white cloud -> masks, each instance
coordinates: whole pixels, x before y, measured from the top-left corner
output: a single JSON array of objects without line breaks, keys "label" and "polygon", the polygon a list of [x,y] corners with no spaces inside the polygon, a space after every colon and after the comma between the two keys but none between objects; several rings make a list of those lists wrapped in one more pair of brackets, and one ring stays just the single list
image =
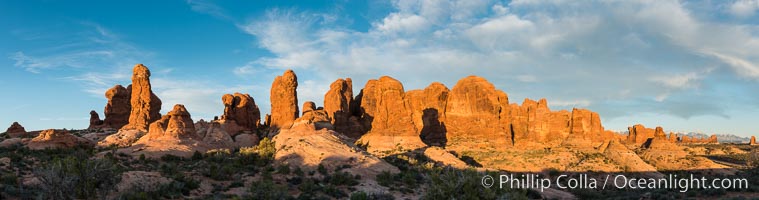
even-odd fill
[{"label": "white cloud", "polygon": [[[373,21],[368,31],[355,31],[338,24],[326,23],[314,13],[274,10],[265,17],[239,26],[257,38],[259,46],[272,52],[274,56],[251,60],[252,66],[268,69],[296,68],[296,73],[306,69],[316,85],[327,85],[336,77],[353,77],[356,90],[363,86],[364,81],[382,75],[390,75],[403,82],[406,89],[422,88],[433,81],[442,81],[451,87],[459,78],[474,74],[485,77],[512,96],[537,98],[547,97],[553,106],[589,106],[601,110],[613,111],[603,106],[618,104],[650,104],[653,99],[669,104],[687,95],[701,94],[702,86],[714,73],[697,70],[705,65],[734,69],[732,75],[759,80],[759,71],[753,63],[759,58],[759,41],[755,30],[738,24],[709,20],[688,9],[682,2],[672,0],[654,1],[589,2],[567,1],[513,1],[507,5],[488,1],[469,1],[399,0],[393,2],[395,10]],[[718,111],[724,107],[698,102],[690,109],[670,109],[678,116],[702,115]],[[607,117],[619,116],[632,111],[607,112]],[[242,67],[237,69],[241,73],[254,68]],[[631,101],[631,98],[640,98],[646,101]],[[651,74],[663,74],[669,77],[659,77]]]},{"label": "white cloud", "polygon": [[405,15],[397,13],[394,13],[383,19],[382,23],[376,24],[374,25],[381,31],[391,33],[416,33],[420,31],[424,30],[429,26],[428,21],[424,18],[420,16],[416,15]]},{"label": "white cloud", "polygon": [[741,17],[748,17],[754,15],[757,10],[759,10],[759,0],[738,0],[733,3],[729,8],[730,8],[730,13],[736,16]]},{"label": "white cloud", "polygon": [[191,6],[190,7],[192,10],[196,12],[208,14],[217,18],[228,20],[232,19],[231,17],[226,14],[225,10],[213,3],[205,0],[187,0],[186,3]]}]

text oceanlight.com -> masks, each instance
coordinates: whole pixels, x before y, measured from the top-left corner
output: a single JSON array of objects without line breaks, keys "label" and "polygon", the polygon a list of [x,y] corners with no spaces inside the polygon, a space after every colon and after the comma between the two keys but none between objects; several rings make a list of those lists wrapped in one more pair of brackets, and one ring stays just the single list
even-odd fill
[{"label": "text oceanlight.com", "polygon": [[572,176],[568,175],[560,175],[554,178],[544,178],[537,174],[523,174],[519,175],[511,174],[503,174],[496,177],[489,175],[482,176],[482,185],[487,188],[496,187],[500,189],[506,188],[523,189],[536,189],[542,191],[547,188],[570,189],[604,189],[608,188],[625,189],[665,189],[676,190],[680,192],[686,192],[692,189],[748,189],[748,180],[745,178],[714,178],[698,177],[691,174],[684,177],[671,174],[658,178],[642,178],[628,177],[624,175],[616,175],[610,174],[599,177],[590,177],[586,174],[581,174]]}]

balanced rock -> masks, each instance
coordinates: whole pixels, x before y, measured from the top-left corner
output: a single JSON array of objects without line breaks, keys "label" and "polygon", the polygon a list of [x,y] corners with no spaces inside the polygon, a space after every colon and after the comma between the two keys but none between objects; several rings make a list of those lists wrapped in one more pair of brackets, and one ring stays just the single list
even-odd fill
[{"label": "balanced rock", "polygon": [[482,77],[470,76],[459,80],[450,92],[446,103],[445,118],[445,123],[447,130],[447,139],[448,145],[454,148],[467,149],[475,148],[482,149],[502,148],[513,145],[510,128],[508,97],[504,92],[495,89],[494,85]]},{"label": "balanced rock", "polygon": [[290,128],[292,129],[313,130],[318,130],[326,128],[326,129],[333,130],[334,128],[332,125],[331,120],[327,112],[323,108],[317,109],[314,102],[308,101],[304,103],[303,108],[304,111],[301,117],[295,120]]},{"label": "balanced rock", "polygon": [[99,115],[96,111],[92,110],[90,113],[90,123],[88,129],[94,129],[101,128],[103,125],[103,120],[100,119]]},{"label": "balanced rock", "polygon": [[120,129],[125,125],[129,123],[129,118],[131,110],[131,85],[129,85],[127,89],[120,85],[116,85],[106,91],[105,96],[108,101],[105,107],[104,112],[104,116],[105,118],[103,123],[105,127],[109,127],[115,129]]},{"label": "balanced rock", "polygon": [[259,126],[261,119],[259,107],[255,103],[254,99],[247,94],[234,93],[236,94],[226,94],[222,96],[222,101],[225,107],[224,112],[220,119],[228,122],[233,121],[239,125],[247,130],[256,130]]},{"label": "balanced rock", "polygon": [[151,73],[147,67],[141,64],[137,64],[133,69],[131,98],[130,102],[132,107],[129,119],[129,123],[122,129],[134,129],[143,131],[147,131],[149,127],[149,124],[161,118],[161,116],[159,112],[161,108],[161,100],[152,92],[150,80]]},{"label": "balanced rock", "polygon": [[293,122],[298,118],[299,112],[297,94],[297,88],[298,84],[296,75],[292,70],[288,70],[281,76],[277,76],[274,80],[270,91],[271,113],[271,118],[268,122],[273,132],[277,132],[280,129],[285,129],[291,127]]},{"label": "balanced rock", "polygon": [[406,92],[405,97],[411,107],[412,113],[412,117],[415,128],[419,131],[419,135],[426,144],[444,147],[447,141],[446,134],[447,130],[444,122],[445,116],[447,99],[450,91],[446,86],[438,82],[434,82],[423,90],[412,90]]},{"label": "balanced rock", "polygon": [[359,122],[358,117],[354,117],[353,115],[356,102],[354,100],[353,96],[352,81],[349,77],[345,79],[338,79],[331,84],[329,91],[325,94],[324,101],[324,109],[331,119],[335,131],[355,139],[359,138],[365,131]]},{"label": "balanced rock", "polygon": [[300,115],[306,114],[304,113],[310,112],[316,110],[316,106],[314,102],[310,101],[306,101],[303,106],[302,109],[302,114]]},{"label": "balanced rock", "polygon": [[6,130],[6,134],[11,137],[23,137],[28,136],[28,134],[24,127],[17,122],[13,122],[10,127]]},{"label": "balanced rock", "polygon": [[37,137],[31,139],[27,144],[27,148],[34,150],[50,149],[65,148],[71,148],[80,145],[89,145],[92,143],[90,141],[83,138],[78,137],[71,134],[65,130],[60,130],[50,129],[41,132]]}]

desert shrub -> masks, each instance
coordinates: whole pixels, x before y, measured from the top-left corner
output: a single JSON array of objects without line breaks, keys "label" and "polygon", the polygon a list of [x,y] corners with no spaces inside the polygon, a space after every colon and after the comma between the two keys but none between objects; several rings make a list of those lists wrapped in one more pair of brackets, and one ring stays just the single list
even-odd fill
[{"label": "desert shrub", "polygon": [[319,164],[317,168],[317,170],[320,174],[324,175],[328,175],[328,172],[325,166],[321,164]]},{"label": "desert shrub", "polygon": [[324,193],[330,196],[335,198],[340,199],[347,197],[347,194],[335,186],[333,185],[325,185],[323,189]]},{"label": "desert shrub", "polygon": [[305,179],[299,186],[298,184],[298,189],[302,192],[301,196],[314,196],[321,188],[316,182],[315,180],[311,179]]},{"label": "desert shrub", "polygon": [[355,181],[357,180],[353,178],[356,177],[347,172],[337,172],[330,176],[327,176],[324,178],[324,182],[327,182],[333,185],[339,186],[344,185],[349,186],[353,186],[358,185],[358,181]]},{"label": "desert shrub", "polygon": [[119,180],[120,176],[117,167],[108,160],[102,159],[89,159],[72,156],[62,159],[57,159],[41,169],[34,171],[35,175],[40,179],[43,197],[53,199],[91,199],[99,197],[105,197],[108,193]]},{"label": "desert shrub", "polygon": [[202,153],[198,151],[195,151],[192,156],[191,159],[196,161],[198,160],[202,160],[204,158]]},{"label": "desert shrub", "polygon": [[175,155],[167,154],[162,156],[161,155],[160,159],[165,162],[181,161],[184,159],[180,157]]},{"label": "desert shrub", "polygon": [[496,199],[500,198],[517,199],[527,199],[526,193],[522,191],[516,191],[505,189],[492,189],[486,188],[481,185],[481,179],[483,175],[471,169],[467,170],[446,169],[439,174],[429,174],[429,187],[426,192],[422,197],[422,199]]},{"label": "desert shrub", "polygon": [[299,176],[303,176],[304,174],[304,173],[301,168],[296,166],[293,172],[295,175]]},{"label": "desert shrub", "polygon": [[368,196],[365,192],[361,191],[359,191],[351,194],[350,199],[353,200],[368,200],[369,197]]},{"label": "desert shrub", "polygon": [[199,188],[199,181],[181,175],[176,177],[172,182],[158,186],[158,188],[154,188],[149,190],[145,188],[134,188],[133,190],[121,195],[118,199],[125,200],[140,200],[163,199],[179,199],[184,196],[189,195],[189,191]]},{"label": "desert shrub", "polygon": [[235,167],[231,164],[209,163],[208,163],[206,167],[202,170],[202,174],[207,177],[220,181],[229,180],[236,171]]},{"label": "desert shrub", "polygon": [[290,174],[290,169],[289,165],[285,164],[283,165],[279,165],[277,169],[277,173],[286,175]]},{"label": "desert shrub", "polygon": [[250,189],[250,195],[247,199],[257,200],[258,199],[288,199],[289,197],[287,193],[287,188],[279,185],[274,184],[271,180],[263,180],[261,181],[257,181],[252,183]]},{"label": "desert shrub", "polygon": [[391,172],[387,171],[384,171],[382,172],[376,176],[376,180],[379,185],[387,187],[390,187],[393,182],[394,182],[394,176]]}]

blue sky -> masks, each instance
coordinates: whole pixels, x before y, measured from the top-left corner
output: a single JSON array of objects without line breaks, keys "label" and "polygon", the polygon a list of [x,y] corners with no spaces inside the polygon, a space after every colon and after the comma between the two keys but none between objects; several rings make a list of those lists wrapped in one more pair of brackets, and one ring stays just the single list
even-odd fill
[{"label": "blue sky", "polygon": [[311,100],[320,104],[329,84],[337,78],[352,77],[356,94],[368,79],[389,75],[403,82],[406,90],[425,88],[432,81],[439,81],[451,88],[458,79],[470,75],[483,76],[508,93],[512,103],[521,103],[524,98],[547,98],[552,110],[582,107],[599,112],[607,129],[620,130],[639,122],[647,126],[663,126],[665,130],[728,133],[744,136],[756,135],[759,128],[759,0],[715,1],[543,1],[396,0],[390,1],[36,1],[0,1],[0,93],[4,94],[0,101],[0,124],[19,122],[32,130],[48,128],[83,128],[87,126],[90,109],[101,113],[105,104],[104,91],[115,84],[129,85],[133,64],[142,63],[151,68],[154,90],[164,103],[164,114],[173,104],[184,103],[196,121],[222,113],[221,94],[237,92],[250,93],[265,114],[269,111],[269,88],[274,77],[287,69],[295,69],[300,83],[298,90],[300,102]]}]

